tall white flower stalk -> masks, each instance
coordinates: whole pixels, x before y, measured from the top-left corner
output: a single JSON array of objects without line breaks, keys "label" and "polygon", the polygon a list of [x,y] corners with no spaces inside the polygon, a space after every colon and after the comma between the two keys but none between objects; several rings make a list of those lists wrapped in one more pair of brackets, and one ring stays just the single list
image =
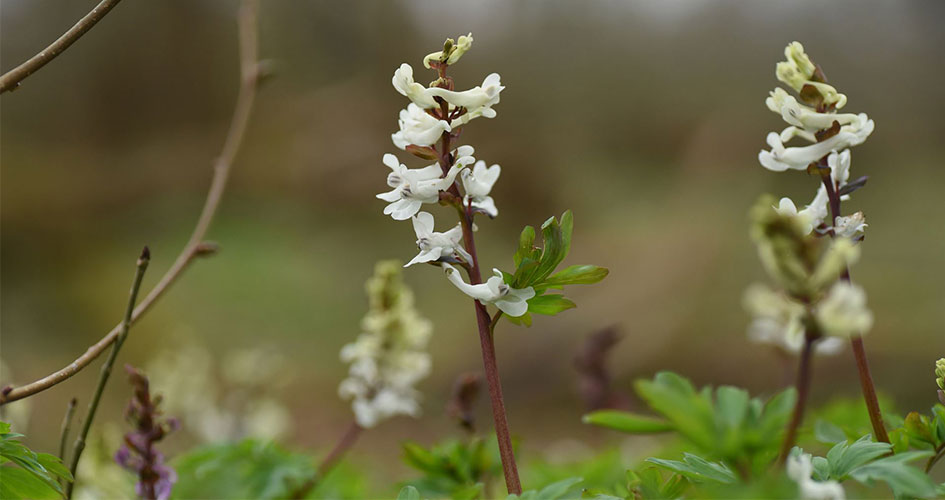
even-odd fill
[{"label": "tall white flower stalk", "polygon": [[[493,219],[500,213],[492,192],[502,170],[499,165],[476,159],[473,146],[458,143],[463,127],[478,118],[494,118],[503,88],[498,73],[488,74],[480,84],[466,90],[456,90],[453,78],[446,73],[472,47],[473,38],[471,33],[455,40],[447,39],[442,49],[423,58],[423,67],[435,71],[435,78],[428,86],[418,82],[412,66],[404,62],[395,71],[391,81],[395,90],[409,100],[399,115],[398,130],[390,136],[394,146],[432,164],[411,169],[392,154],[386,154],[381,162],[390,169],[386,183],[392,190],[375,195],[388,204],[382,212],[395,220],[411,220],[419,252],[406,266],[425,263],[439,267],[451,285],[474,301],[486,378],[489,387],[496,432],[508,492],[518,494],[522,491],[514,456],[499,377],[493,335],[496,324],[502,315],[519,324],[531,325],[531,314],[553,315],[576,306],[561,294],[547,292],[561,289],[566,285],[595,283],[606,276],[608,270],[595,266],[573,266],[554,272],[569,251],[572,231],[572,216],[568,210],[560,219],[550,218],[541,227],[544,248],[534,246],[536,231],[528,225],[523,232],[514,259],[516,269],[512,273],[493,268],[493,276],[483,282],[474,239],[475,217],[481,214]],[[428,205],[450,206],[459,219],[458,224],[438,222]],[[497,311],[490,316],[489,307]]]},{"label": "tall white flower stalk", "polygon": [[350,364],[349,375],[338,387],[341,398],[351,400],[357,424],[364,428],[371,428],[384,420],[397,415],[420,416],[420,394],[414,387],[417,382],[429,374],[432,361],[425,348],[432,331],[432,325],[415,310],[412,292],[402,283],[400,263],[394,261],[383,261],[376,264],[375,272],[366,285],[370,309],[362,321],[362,332],[355,341],[344,346],[340,355],[342,361]]},{"label": "tall white flower stalk", "polygon": [[767,134],[768,149],[760,152],[757,159],[764,168],[777,172],[800,170],[818,178],[818,188],[811,202],[800,209],[788,196],[778,200],[763,198],[752,211],[752,234],[764,267],[781,290],[773,290],[763,285],[753,285],[745,295],[745,306],[754,317],[748,332],[751,340],[773,344],[787,351],[801,354],[797,378],[798,402],[782,448],[781,461],[787,460],[802,418],[810,381],[812,352],[833,353],[839,351],[843,339],[851,339],[876,439],[889,442],[879,412],[861,338],[872,326],[873,316],[866,306],[865,291],[850,281],[849,267],[857,260],[867,224],[861,211],[846,217],[840,211],[841,202],[866,183],[866,176],[850,181],[851,148],[864,142],[874,130],[874,122],[864,113],[840,113],[848,98],[830,85],[820,67],[813,63],[800,43],[793,42],[785,48],[786,60],[777,64],[776,77],[797,93],[796,97],[781,88],[774,89],[764,103],[787,123],[787,128]]}]

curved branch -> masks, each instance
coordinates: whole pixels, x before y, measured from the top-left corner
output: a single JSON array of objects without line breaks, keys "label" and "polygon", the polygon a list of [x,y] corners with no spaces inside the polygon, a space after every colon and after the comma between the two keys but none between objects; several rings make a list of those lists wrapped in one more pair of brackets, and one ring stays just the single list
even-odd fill
[{"label": "curved branch", "polygon": [[[134,310],[131,320],[132,325],[157,301],[178,278],[195,257],[212,251],[212,247],[204,242],[204,238],[216,212],[225,189],[232,163],[241,144],[251,112],[260,74],[259,69],[256,24],[258,0],[245,0],[240,8],[239,23],[241,66],[241,84],[230,126],[221,153],[214,166],[214,173],[205,203],[197,223],[188,242],[170,268],[155,286]],[[18,387],[6,387],[0,394],[0,405],[30,396],[47,389],[73,376],[99,356],[119,335],[121,329],[119,324],[77,359],[62,369],[34,382]]]},{"label": "curved branch", "polygon": [[115,6],[122,0],[102,0],[98,5],[55,41],[43,50],[15,68],[0,76],[0,93],[16,89],[20,82],[52,60],[64,51],[87,32]]}]

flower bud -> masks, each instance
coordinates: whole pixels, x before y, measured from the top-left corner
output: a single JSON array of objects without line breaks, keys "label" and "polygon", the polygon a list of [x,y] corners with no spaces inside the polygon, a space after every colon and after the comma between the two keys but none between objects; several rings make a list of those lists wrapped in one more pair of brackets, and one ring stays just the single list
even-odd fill
[{"label": "flower bud", "polygon": [[941,390],[945,390],[945,358],[940,358],[942,359],[937,360],[935,366],[936,383]]}]

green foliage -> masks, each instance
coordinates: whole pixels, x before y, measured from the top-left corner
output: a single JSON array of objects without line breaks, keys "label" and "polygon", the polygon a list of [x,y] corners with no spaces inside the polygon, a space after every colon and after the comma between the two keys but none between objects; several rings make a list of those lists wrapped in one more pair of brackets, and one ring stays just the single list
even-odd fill
[{"label": "green foliage", "polygon": [[178,481],[173,490],[173,499],[205,498],[226,499],[251,498],[260,499],[286,498],[291,492],[315,473],[310,457],[289,452],[274,444],[247,439],[236,443],[217,444],[196,448],[177,458],[173,464],[178,474]]},{"label": "green foliage", "polygon": [[524,500],[556,500],[565,498],[568,493],[574,486],[583,481],[580,477],[566,479],[550,484],[539,490],[531,490],[525,491],[520,495],[511,494],[507,496],[507,500],[519,499]]},{"label": "green foliage", "polygon": [[684,462],[654,458],[648,458],[646,462],[651,463],[657,466],[671,471],[677,473],[690,480],[697,483],[706,482],[714,482],[726,484],[738,481],[735,475],[724,463],[718,463],[710,462],[695,455],[684,453]]},{"label": "green foliage", "polygon": [[586,421],[631,433],[654,432],[665,424],[712,459],[720,459],[729,464],[760,473],[777,453],[784,427],[790,416],[796,397],[794,390],[789,389],[776,395],[766,402],[758,398],[750,398],[746,391],[733,387],[723,386],[714,390],[708,386],[697,392],[689,380],[670,372],[660,372],[651,380],[641,380],[636,383],[636,390],[652,409],[662,416],[663,421],[622,412],[625,430],[611,424],[618,422],[617,412],[605,414],[606,419],[595,413],[585,417]]},{"label": "green foliage", "polygon": [[541,225],[543,247],[535,247],[536,230],[532,227],[527,225],[520,235],[519,244],[513,258],[516,268],[513,274],[504,274],[505,282],[514,288],[525,288],[530,286],[535,289],[536,296],[528,300],[528,312],[520,318],[509,318],[513,323],[531,326],[531,314],[555,315],[565,310],[576,307],[574,302],[557,293],[547,294],[548,289],[562,290],[565,285],[590,284],[597,283],[606,277],[609,271],[605,268],[591,265],[573,265],[555,273],[558,266],[569,254],[573,229],[573,214],[568,210],[563,213],[560,220],[552,216]]},{"label": "green foliage", "polygon": [[490,439],[474,438],[467,442],[451,441],[435,445],[428,449],[416,443],[408,442],[403,445],[404,460],[407,464],[423,473],[423,477],[407,482],[425,496],[438,498],[445,497],[456,499],[470,499],[477,498],[481,495],[485,485],[491,478],[503,476],[495,437]]},{"label": "green foliage", "polygon": [[59,457],[45,453],[35,453],[17,440],[24,435],[11,432],[10,424],[0,421],[0,499],[36,499],[59,498],[63,497],[63,490],[60,484],[60,479],[67,481],[73,480],[69,471],[62,463]]},{"label": "green foliage", "polygon": [[578,476],[583,477],[585,486],[584,496],[593,496],[598,494],[609,493],[625,494],[629,491],[626,487],[626,470],[620,451],[616,449],[612,449],[598,452],[582,458],[571,458],[562,461],[560,457],[554,461],[542,460],[532,460],[524,464],[520,469],[522,482],[527,485],[535,485],[550,484],[568,478]]},{"label": "green foliage", "polygon": [[[931,498],[936,495],[936,486],[926,474],[917,468],[908,465],[909,462],[933,455],[927,451],[912,451],[892,454],[892,445],[885,443],[872,441],[868,434],[852,443],[844,442],[838,443],[829,450],[825,457],[812,457],[812,464],[814,469],[813,478],[818,481],[836,480],[840,482],[851,479],[870,486],[877,482],[886,483],[897,497]],[[804,451],[796,447],[793,453],[800,453]]]},{"label": "green foliage", "polygon": [[413,486],[408,485],[402,488],[399,493],[396,500],[420,500],[420,495],[418,490]]},{"label": "green foliage", "polygon": [[668,478],[664,479],[658,467],[645,467],[638,471],[628,471],[628,489],[633,492],[633,498],[650,499],[674,499],[680,497],[689,485],[689,483],[683,476],[673,473]]},{"label": "green foliage", "polygon": [[623,411],[615,410],[601,410],[585,415],[582,420],[585,423],[591,424],[616,430],[622,432],[636,434],[665,432],[674,430],[674,426],[665,420],[639,415]]}]

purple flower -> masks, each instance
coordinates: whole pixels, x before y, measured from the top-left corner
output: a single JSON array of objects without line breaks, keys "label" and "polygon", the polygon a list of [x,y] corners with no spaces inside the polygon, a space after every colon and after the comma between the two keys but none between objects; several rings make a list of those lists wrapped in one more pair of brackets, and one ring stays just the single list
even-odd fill
[{"label": "purple flower", "polygon": [[158,407],[160,397],[152,399],[150,393],[148,379],[139,371],[129,365],[125,365],[130,381],[135,388],[134,395],[126,410],[126,417],[135,429],[124,436],[124,443],[116,452],[114,458],[117,464],[137,474],[139,479],[135,489],[138,496],[150,500],[165,500],[170,497],[171,489],[177,478],[176,472],[164,463],[164,455],[153,446],[180,425],[175,418],[161,419]]}]

